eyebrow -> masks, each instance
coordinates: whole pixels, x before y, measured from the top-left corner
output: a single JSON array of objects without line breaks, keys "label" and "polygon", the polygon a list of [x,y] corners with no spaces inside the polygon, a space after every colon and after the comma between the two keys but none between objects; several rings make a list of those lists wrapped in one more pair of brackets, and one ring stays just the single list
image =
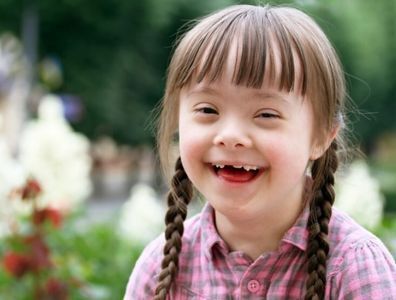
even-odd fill
[{"label": "eyebrow", "polygon": [[[284,102],[289,102],[291,101],[287,98],[276,92],[266,91],[258,91],[260,90],[251,93],[254,99],[262,99],[260,100],[273,99],[280,100]],[[202,87],[198,87],[191,89],[193,90],[188,91],[187,96],[189,96],[193,94],[208,94],[212,95],[217,96],[221,95],[221,92],[209,86],[200,86]]]}]

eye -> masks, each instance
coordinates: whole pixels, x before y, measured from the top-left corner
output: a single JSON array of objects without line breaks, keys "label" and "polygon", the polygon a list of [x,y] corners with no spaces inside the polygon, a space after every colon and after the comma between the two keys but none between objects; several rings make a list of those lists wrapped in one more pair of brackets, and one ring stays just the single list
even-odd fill
[{"label": "eye", "polygon": [[258,113],[256,117],[260,118],[271,119],[275,119],[280,118],[280,115],[273,111],[264,111],[259,113]]},{"label": "eye", "polygon": [[214,108],[206,106],[207,107],[201,107],[196,109],[195,112],[206,114],[217,114],[217,112]]}]

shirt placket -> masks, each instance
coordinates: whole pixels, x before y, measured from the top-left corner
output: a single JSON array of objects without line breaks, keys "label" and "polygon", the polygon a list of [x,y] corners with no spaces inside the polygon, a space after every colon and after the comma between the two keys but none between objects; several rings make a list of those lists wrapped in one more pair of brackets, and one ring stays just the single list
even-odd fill
[{"label": "shirt placket", "polygon": [[269,284],[270,273],[272,269],[273,260],[270,254],[258,258],[254,263],[249,266],[241,277],[240,283],[239,285],[240,295],[239,299],[262,299],[267,293],[268,288]]}]

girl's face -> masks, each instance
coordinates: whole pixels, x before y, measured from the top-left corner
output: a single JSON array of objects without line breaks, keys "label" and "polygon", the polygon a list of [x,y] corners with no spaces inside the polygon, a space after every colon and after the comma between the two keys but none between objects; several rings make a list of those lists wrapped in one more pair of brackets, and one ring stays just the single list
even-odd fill
[{"label": "girl's face", "polygon": [[191,181],[197,189],[215,209],[217,213],[242,220],[252,220],[265,217],[275,217],[301,208],[307,164],[317,151],[313,144],[314,137],[313,113],[310,101],[304,100],[296,94],[282,92],[265,86],[259,89],[236,86],[231,83],[232,68],[227,68],[221,79],[209,84],[205,81],[183,88],[180,93],[179,126],[179,144],[182,163]]}]

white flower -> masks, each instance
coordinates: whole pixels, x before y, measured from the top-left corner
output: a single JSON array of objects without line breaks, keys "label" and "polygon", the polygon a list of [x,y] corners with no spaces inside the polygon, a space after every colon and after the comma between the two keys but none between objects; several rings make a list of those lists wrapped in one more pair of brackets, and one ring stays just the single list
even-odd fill
[{"label": "white flower", "polygon": [[131,190],[131,194],[129,199],[123,206],[121,212],[121,216],[119,224],[119,228],[121,235],[131,242],[137,242],[143,245],[150,241],[162,231],[164,226],[165,209],[159,200],[153,188],[146,184],[142,183],[137,183]]},{"label": "white flower", "polygon": [[90,173],[91,161],[89,154],[89,140],[82,135],[74,132],[63,116],[63,111],[61,102],[59,98],[50,95],[45,97],[41,102],[39,109],[39,116],[38,120],[30,122],[26,127],[22,135],[20,147],[20,160],[30,174],[39,181],[42,186],[44,192],[39,203],[41,207],[51,206],[66,211],[72,210],[79,204],[88,197],[91,191]]},{"label": "white flower", "polygon": [[20,200],[16,199],[10,199],[10,193],[16,188],[23,185],[26,179],[26,175],[21,165],[15,160],[11,156],[8,149],[5,141],[1,135],[0,137],[0,209],[0,237],[6,235],[10,234],[10,227],[11,223],[15,220],[16,211],[20,205]]},{"label": "white flower", "polygon": [[369,168],[365,162],[361,161],[356,161],[351,164],[350,168],[345,177],[339,179],[336,188],[336,199],[335,206],[346,212],[359,223],[363,226],[371,230],[380,224],[383,214],[384,197],[380,191],[380,186],[377,180],[370,175]]}]

